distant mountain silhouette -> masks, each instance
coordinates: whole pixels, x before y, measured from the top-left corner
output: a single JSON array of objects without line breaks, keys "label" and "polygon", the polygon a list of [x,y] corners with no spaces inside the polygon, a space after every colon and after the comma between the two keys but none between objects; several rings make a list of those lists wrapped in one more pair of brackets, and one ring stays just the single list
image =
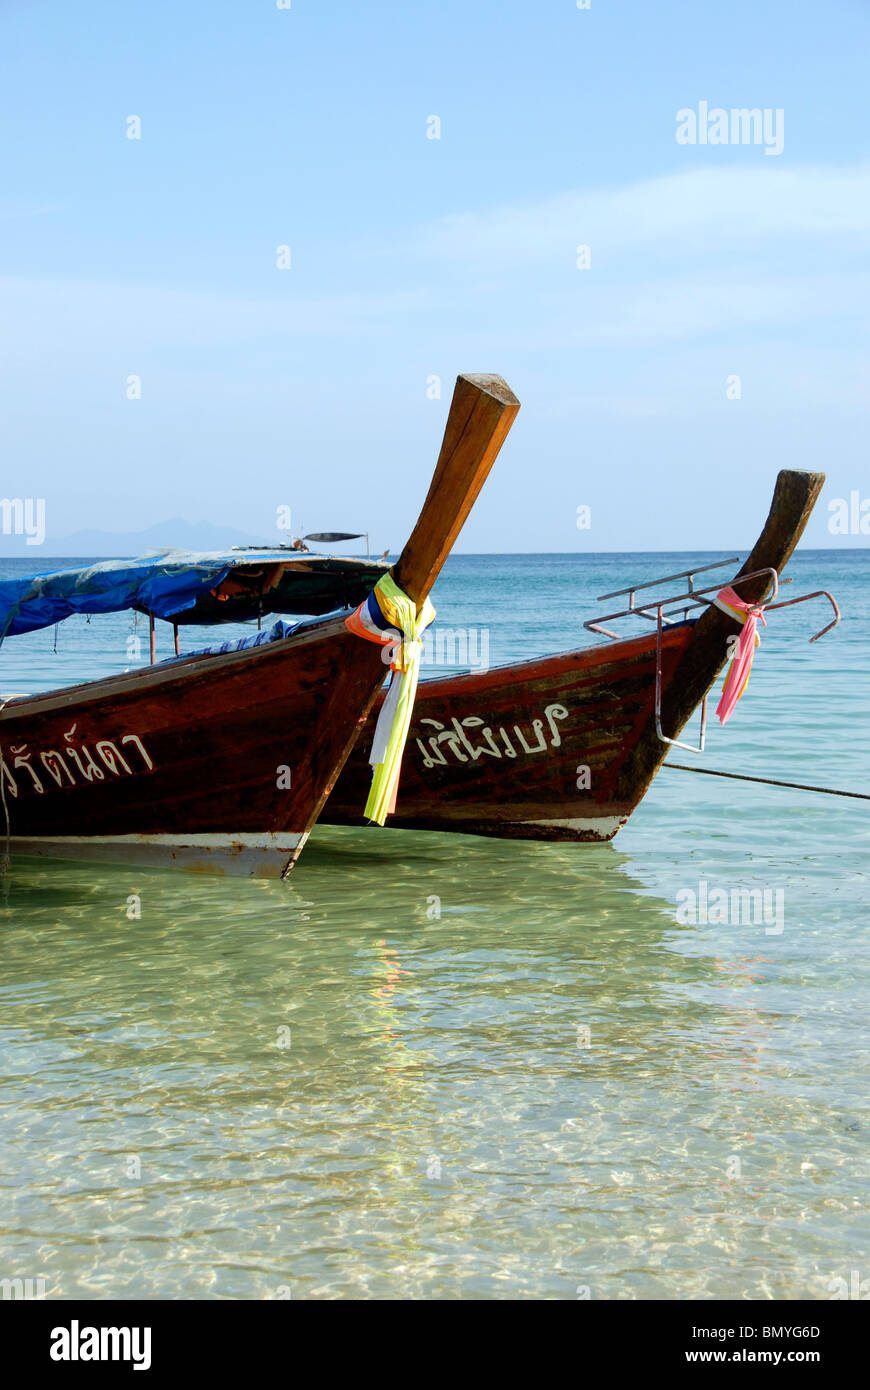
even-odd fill
[{"label": "distant mountain silhouette", "polygon": [[111,532],[95,529],[77,531],[61,538],[47,537],[41,546],[27,545],[25,536],[0,534],[0,557],[31,558],[38,568],[41,556],[87,558],[132,557],[154,549],[169,547],[197,551],[226,550],[233,546],[268,545],[277,546],[287,538],[285,533],[275,531],[270,539],[228,526],[220,526],[207,522],[192,523],[176,517],[136,532]]}]

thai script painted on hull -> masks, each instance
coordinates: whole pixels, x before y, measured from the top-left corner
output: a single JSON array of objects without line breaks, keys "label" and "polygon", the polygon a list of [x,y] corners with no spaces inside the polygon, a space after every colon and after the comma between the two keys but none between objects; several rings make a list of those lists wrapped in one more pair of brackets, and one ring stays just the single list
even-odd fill
[{"label": "thai script painted on hull", "polygon": [[84,742],[75,747],[74,741],[76,724],[64,734],[64,748],[31,752],[27,743],[9,745],[8,755],[2,758],[2,771],[5,787],[12,796],[18,797],[20,790],[19,783],[14,774],[29,774],[30,781],[22,777],[24,787],[41,796],[55,784],[59,788],[107,781],[107,772],[115,777],[132,776],[144,769],[137,764],[135,768],[117,745],[132,745],[136,750],[147,772],[153,771],[154,764],[139,735],[131,733],[122,735],[117,741],[102,739],[95,743],[96,759]]},{"label": "thai script painted on hull", "polygon": [[[417,736],[416,743],[423,756],[423,767],[429,769],[437,764],[446,765],[449,759],[443,755],[445,748],[460,764],[478,760],[482,756],[515,758],[519,755],[513,739],[523,753],[530,755],[544,752],[561,745],[561,736],[555,722],[568,718],[568,709],[560,704],[550,704],[544,708],[544,717],[531,720],[533,743],[528,742],[520,724],[512,725],[514,740],[503,726],[499,726],[495,734],[482,718],[471,714],[461,719],[453,717],[450,728],[440,721],[430,718],[422,718],[419,724],[432,726],[437,732],[428,736],[425,741]],[[472,744],[466,730],[479,729],[483,743],[476,747]],[[549,727],[550,739],[549,746],[543,728],[545,719]]]}]

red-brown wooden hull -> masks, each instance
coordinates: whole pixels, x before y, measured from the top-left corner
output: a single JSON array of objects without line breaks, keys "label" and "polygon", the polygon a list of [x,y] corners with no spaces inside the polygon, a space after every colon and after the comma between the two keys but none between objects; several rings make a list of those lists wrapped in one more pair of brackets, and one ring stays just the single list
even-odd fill
[{"label": "red-brown wooden hull", "polygon": [[[660,717],[655,710],[656,633],[481,673],[424,682],[419,687],[392,825],[519,838],[598,841],[611,839],[642,799],[671,747],[666,738],[675,740],[722,670],[740,626],[732,615],[711,604],[694,623],[663,629]],[[781,572],[801,536],[824,481],[824,474],[782,470],[778,475],[770,511],[755,546],[734,579],[745,602],[760,602],[770,587],[770,570]],[[323,819],[340,823],[360,823],[371,775],[366,760],[374,723],[374,713],[327,805]]]},{"label": "red-brown wooden hull", "polygon": [[[127,675],[10,702],[0,709],[0,797],[6,837],[19,852],[150,861],[239,872],[286,873],[298,857],[386,675],[381,647],[348,633],[343,617],[333,615],[279,642],[232,653],[189,658]],[[475,501],[519,409],[519,402],[500,376],[458,377],[438,459],[420,516],[391,574],[419,611]],[[19,609],[33,594],[18,598]]]},{"label": "red-brown wooden hull", "polygon": [[[183,660],[49,694],[10,701],[0,711],[4,801],[12,846],[27,852],[73,854],[265,873],[287,872],[326,803],[328,821],[361,822],[370,779],[367,761],[374,716],[344,774],[335,782],[370,713],[385,674],[380,649],[349,634],[340,618],[331,618],[281,642],[241,652]],[[393,825],[523,838],[610,840],[642,798],[668,753],[659,729],[675,739],[722,668],[739,625],[729,613],[710,606],[695,623],[665,629],[663,635],[661,720],[655,719],[655,633],[492,671],[420,683]],[[823,475],[782,471],[762,535],[741,570],[746,601],[759,602],[769,583],[766,566],[781,571],[798,540],[823,482]]]},{"label": "red-brown wooden hull", "polygon": [[347,633],[342,621],[332,620],[289,640],[246,651],[179,661],[7,704],[0,715],[5,768],[4,787],[13,850],[163,863],[271,874],[283,873],[298,855],[385,674],[379,650]]},{"label": "red-brown wooden hull", "polygon": [[[396,812],[388,823],[396,827],[445,830],[518,838],[600,841],[612,839],[642,798],[650,779],[619,786],[620,776],[654,714],[655,634],[479,673],[420,682],[401,778]],[[367,760],[377,711],[376,706],[322,814],[324,822],[360,823],[371,775]],[[668,686],[680,658],[692,644],[692,625],[666,630],[663,645],[663,684]],[[661,743],[662,760],[668,747]]]}]

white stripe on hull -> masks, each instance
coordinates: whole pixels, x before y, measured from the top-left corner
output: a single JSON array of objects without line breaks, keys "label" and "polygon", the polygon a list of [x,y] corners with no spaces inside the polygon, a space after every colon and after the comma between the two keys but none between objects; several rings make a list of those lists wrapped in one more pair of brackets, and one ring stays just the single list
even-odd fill
[{"label": "white stripe on hull", "polygon": [[61,858],[86,858],[109,862],[173,868],[238,876],[280,877],[294,853],[304,845],[307,835],[296,833],[242,833],[140,834],[109,836],[78,836],[10,837],[11,854]]},{"label": "white stripe on hull", "polygon": [[628,815],[584,818],[531,820],[527,824],[568,829],[583,834],[590,834],[603,839],[609,839],[627,822]]}]

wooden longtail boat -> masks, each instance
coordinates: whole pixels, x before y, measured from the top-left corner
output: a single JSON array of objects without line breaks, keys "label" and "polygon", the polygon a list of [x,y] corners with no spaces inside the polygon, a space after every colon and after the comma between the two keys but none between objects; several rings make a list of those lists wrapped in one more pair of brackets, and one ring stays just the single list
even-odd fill
[{"label": "wooden longtail boat", "polygon": [[[381,648],[348,632],[343,614],[306,624],[285,639],[246,649],[183,658],[52,692],[7,700],[0,711],[0,838],[5,832],[11,852],[94,858],[282,876],[294,865],[387,674]],[[477,497],[520,405],[500,376],[459,377],[435,471],[420,517],[392,573],[398,585],[420,609]],[[287,611],[281,592],[283,556],[258,557],[259,571],[269,570],[266,582],[253,582],[243,558],[213,589],[204,589],[201,571],[194,574],[200,600],[172,616],[202,621],[232,618],[262,611]],[[57,586],[57,575],[37,581],[9,609],[4,632],[26,631],[28,605],[41,604],[32,626],[55,621],[43,606]],[[97,566],[72,583],[78,596],[84,586],[113,581],[112,566]],[[362,596],[372,588],[374,574],[363,581]]]},{"label": "wooden longtail boat", "polygon": [[[692,713],[702,703],[729,655],[729,640],[740,634],[741,624],[705,597],[724,586],[696,587],[692,571],[666,578],[684,581],[682,593],[644,603],[639,586],[604,598],[629,597],[626,607],[586,625],[616,641],[473,674],[420,681],[392,826],[528,839],[610,841],[638,805]],[[746,602],[759,603],[771,590],[800,538],[825,479],[823,474],[782,470],[778,476],[770,513],[756,546],[731,583]],[[365,761],[373,730],[369,726],[346,765],[322,817],[325,823],[359,824],[371,771]],[[623,640],[602,624],[632,615],[655,628]],[[694,621],[686,616],[692,608],[704,610]]]}]

